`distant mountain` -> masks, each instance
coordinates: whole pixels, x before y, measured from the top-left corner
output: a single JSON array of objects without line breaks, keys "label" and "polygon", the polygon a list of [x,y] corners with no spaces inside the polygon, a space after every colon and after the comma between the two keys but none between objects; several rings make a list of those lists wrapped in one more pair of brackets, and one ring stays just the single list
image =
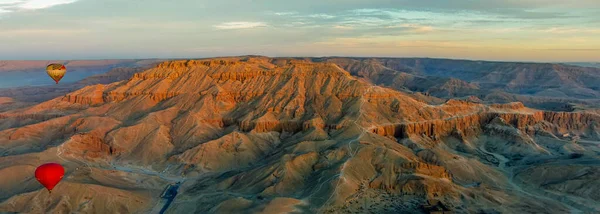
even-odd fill
[{"label": "distant mountain", "polygon": [[[430,89],[434,86],[447,85],[450,80],[454,86],[447,89],[455,89],[459,88],[474,93],[479,89],[488,91],[493,90],[501,90],[506,92],[518,94],[551,97],[569,97],[585,99],[596,99],[600,97],[600,88],[598,84],[600,80],[600,69],[558,64],[538,63],[517,63],[438,59],[416,58],[382,59],[373,58],[367,59],[334,58],[326,60],[335,62],[356,75],[365,75],[376,83],[394,86],[398,83],[388,82],[395,80],[404,80],[409,76],[417,80],[417,86],[407,85],[417,90]],[[423,82],[423,77],[430,81]],[[466,82],[461,83],[453,78]],[[399,86],[405,82],[400,81]],[[452,94],[451,90],[446,90]]]},{"label": "distant mountain", "polygon": [[474,96],[486,101],[497,102],[500,95],[506,98],[512,97],[505,102],[520,101],[531,107],[550,109],[557,109],[554,103],[561,102],[566,106],[575,105],[590,105],[596,107],[600,104],[600,69],[558,64],[533,63],[494,62],[459,60],[416,58],[322,58],[315,60],[335,63],[347,70],[353,75],[364,78],[376,84],[390,87],[400,90],[416,91],[444,98],[456,98]]},{"label": "distant mountain", "polygon": [[[600,113],[596,110],[574,110],[570,112],[545,111],[525,107],[522,103],[482,104],[474,96],[467,100],[450,99],[443,101],[411,90],[429,91],[428,86],[448,94],[496,88],[526,87],[530,90],[545,91],[545,87],[529,86],[522,81],[532,81],[544,85],[560,81],[589,88],[584,77],[593,78],[596,71],[551,65],[491,64],[478,67],[486,71],[474,71],[477,62],[432,61],[417,59],[303,59],[252,57],[231,57],[199,60],[181,60],[165,62],[134,74],[128,79],[107,84],[94,84],[37,105],[1,112],[0,118],[0,173],[6,175],[0,179],[0,212],[29,212],[150,213],[163,209],[168,213],[244,213],[248,212],[355,213],[427,213],[441,210],[459,213],[540,213],[600,212],[599,184],[600,168]],[[36,165],[50,161],[62,163],[68,169],[65,178],[50,195],[31,176]],[[551,72],[550,77],[535,77],[544,71]],[[507,76],[499,75],[498,69],[506,69]]]},{"label": "distant mountain", "polygon": [[563,63],[565,64],[578,66],[587,67],[600,68],[600,62],[572,62],[570,63]]}]

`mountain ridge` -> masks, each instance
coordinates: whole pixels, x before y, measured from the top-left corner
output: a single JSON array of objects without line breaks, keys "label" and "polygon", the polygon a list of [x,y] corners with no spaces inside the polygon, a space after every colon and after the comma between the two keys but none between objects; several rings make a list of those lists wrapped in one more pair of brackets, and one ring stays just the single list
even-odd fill
[{"label": "mountain ridge", "polygon": [[[600,207],[579,200],[596,200],[582,189],[564,186],[569,192],[565,197],[550,195],[544,181],[527,182],[513,179],[539,176],[547,168],[545,160],[558,166],[577,163],[573,170],[596,170],[598,148],[586,143],[600,140],[600,118],[596,111],[580,110],[566,113],[531,109],[520,103],[496,104],[492,105],[453,99],[435,105],[421,96],[371,84],[335,63],[306,60],[257,57],[228,57],[212,59],[168,61],[132,75],[129,79],[103,85],[94,84],[34,106],[0,112],[0,170],[24,169],[43,160],[58,161],[67,167],[63,194],[73,196],[68,199],[46,195],[40,186],[33,182],[18,187],[9,185],[28,175],[17,175],[2,188],[13,194],[7,198],[0,198],[0,211],[17,212],[39,211],[122,212],[148,212],[160,199],[161,187],[176,181],[184,182],[166,213],[189,212],[208,213],[231,212],[255,212],[284,209],[315,213],[371,211],[380,213],[421,212],[432,199],[438,201],[455,212],[482,212],[491,209],[507,212],[524,212],[535,210],[547,212],[598,211]],[[115,195],[133,195],[139,205],[129,206],[106,195],[90,197],[93,192],[83,190],[90,186]],[[570,178],[555,174],[554,183],[570,182]],[[61,206],[46,206],[41,202],[46,200]],[[591,184],[588,188],[598,192],[600,185]],[[526,194],[523,188],[536,189]],[[85,205],[90,203],[103,209]]]}]

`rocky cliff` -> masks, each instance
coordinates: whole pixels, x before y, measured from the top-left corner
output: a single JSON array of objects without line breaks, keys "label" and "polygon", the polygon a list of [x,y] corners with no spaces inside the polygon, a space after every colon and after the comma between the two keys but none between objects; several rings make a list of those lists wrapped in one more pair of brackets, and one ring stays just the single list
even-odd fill
[{"label": "rocky cliff", "polygon": [[441,119],[407,123],[391,124],[378,127],[373,129],[372,132],[380,135],[398,138],[406,138],[412,136],[428,136],[434,139],[450,135],[453,131],[465,134],[468,136],[474,136],[480,133],[483,127],[490,123],[494,118],[500,118],[524,132],[533,135],[537,131],[543,130],[558,135],[565,133],[574,133],[594,140],[598,140],[597,136],[591,133],[597,132],[598,123],[600,116],[582,112],[549,112],[539,111],[531,114],[494,112],[486,112],[446,119]]}]

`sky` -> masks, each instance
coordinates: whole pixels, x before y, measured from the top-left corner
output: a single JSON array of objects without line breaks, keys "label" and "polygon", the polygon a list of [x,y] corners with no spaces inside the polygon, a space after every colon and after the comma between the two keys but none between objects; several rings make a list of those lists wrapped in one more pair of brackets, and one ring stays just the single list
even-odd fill
[{"label": "sky", "polygon": [[298,1],[276,0],[48,0],[0,0],[0,60],[35,60],[150,58],[192,58],[245,55],[291,56],[427,57],[511,61],[578,62],[589,61],[600,62],[600,0],[306,0]]}]

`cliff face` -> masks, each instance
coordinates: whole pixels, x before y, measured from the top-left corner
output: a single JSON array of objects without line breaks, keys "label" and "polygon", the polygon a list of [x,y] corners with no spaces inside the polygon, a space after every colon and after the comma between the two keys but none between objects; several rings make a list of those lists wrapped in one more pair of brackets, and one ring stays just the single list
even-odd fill
[{"label": "cliff face", "polygon": [[[330,62],[317,63],[309,59],[273,59],[262,57],[240,57],[199,60],[182,60],[166,62],[132,75],[129,79],[105,85],[91,85],[55,99],[29,107],[0,113],[0,171],[9,167],[22,168],[40,162],[54,161],[64,164],[68,171],[63,188],[91,188],[132,196],[140,206],[128,206],[128,211],[151,211],[153,198],[159,198],[166,183],[184,182],[168,212],[207,213],[225,209],[258,210],[282,201],[293,204],[303,203],[311,212],[320,213],[338,210],[357,211],[361,207],[369,207],[378,212],[419,212],[427,200],[437,200],[447,208],[461,212],[479,212],[490,207],[507,212],[525,212],[531,207],[543,211],[568,212],[569,208],[558,199],[538,200],[542,193],[532,193],[535,197],[514,191],[507,167],[513,165],[535,166],[537,162],[557,160],[590,148],[587,144],[573,142],[579,139],[596,141],[600,119],[596,111],[553,112],[530,109],[519,103],[487,105],[455,99],[434,105],[424,96],[418,96],[370,84],[355,77],[338,65]],[[0,204],[0,211],[27,212],[26,207],[15,206],[27,200],[41,200],[42,189],[33,183],[22,189],[9,189],[13,194]],[[39,207],[39,210],[57,211],[74,210],[72,206],[90,201],[98,204],[123,203],[105,198],[76,197],[65,191],[71,201],[62,208]],[[446,89],[474,86],[456,80],[449,80]],[[52,197],[52,203],[59,203],[62,199]],[[594,152],[581,152],[595,158]],[[388,61],[387,66],[401,66]],[[76,194],[89,194],[78,190]],[[582,159],[583,164],[592,159]]]},{"label": "cliff face", "polygon": [[406,138],[412,136],[429,136],[436,140],[449,135],[453,132],[463,133],[467,136],[474,136],[480,133],[483,127],[496,118],[500,118],[524,132],[531,135],[535,134],[535,131],[541,129],[552,133],[558,135],[569,132],[589,137],[596,140],[596,136],[588,134],[598,130],[598,122],[600,118],[598,115],[580,112],[575,113],[569,112],[549,112],[539,111],[532,114],[494,112],[487,112],[446,119],[441,119],[418,122],[385,125],[372,129],[372,132],[384,136],[388,136],[396,138]]},{"label": "cliff face", "polygon": [[[103,85],[97,85],[93,86],[89,86],[82,89],[76,92],[69,94],[65,95],[62,99],[62,101],[64,101],[77,104],[90,105],[95,105],[104,103],[104,98],[103,98],[102,94],[104,87]],[[86,95],[81,95],[84,94]]]},{"label": "cliff face", "polygon": [[[75,104],[96,106],[104,104],[126,102],[133,99],[146,99],[154,105],[163,101],[177,99],[200,100],[207,105],[198,105],[175,103],[183,110],[200,111],[199,114],[205,115],[204,120],[227,126],[234,124],[244,131],[254,130],[260,132],[278,131],[295,132],[303,130],[304,122],[314,115],[326,115],[324,123],[335,128],[342,115],[340,107],[346,103],[355,108],[359,98],[373,100],[388,99],[405,99],[404,95],[389,90],[365,93],[368,85],[354,79],[346,72],[333,64],[319,64],[307,62],[289,63],[282,66],[274,65],[267,60],[258,60],[252,63],[242,62],[237,59],[222,60],[166,62],[144,72],[135,74],[128,82],[118,84],[89,86],[73,93],[68,94],[60,100]],[[240,107],[248,105],[258,105],[252,112]]]}]

